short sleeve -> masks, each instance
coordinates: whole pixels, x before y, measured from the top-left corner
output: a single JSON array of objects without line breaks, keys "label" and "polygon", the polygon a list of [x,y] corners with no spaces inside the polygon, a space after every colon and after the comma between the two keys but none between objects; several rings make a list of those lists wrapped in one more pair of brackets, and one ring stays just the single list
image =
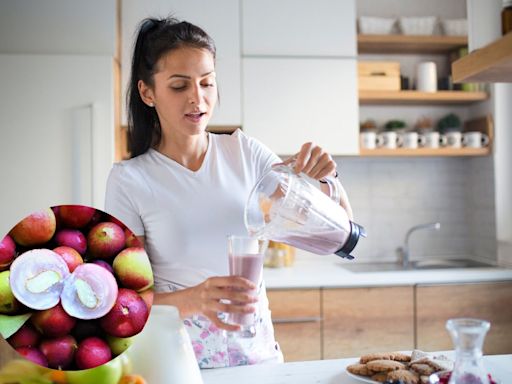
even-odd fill
[{"label": "short sleeve", "polygon": [[111,170],[107,182],[105,204],[105,211],[123,222],[136,236],[144,236],[144,226],[136,205],[131,196],[126,192],[127,188],[128,180],[124,167],[122,163],[117,163]]},{"label": "short sleeve", "polygon": [[258,140],[254,138],[247,136],[239,129],[236,133],[239,137],[243,145],[247,146],[248,150],[251,155],[252,162],[256,169],[256,177],[257,179],[270,168],[273,164],[280,163],[282,160],[272,151],[268,147]]}]

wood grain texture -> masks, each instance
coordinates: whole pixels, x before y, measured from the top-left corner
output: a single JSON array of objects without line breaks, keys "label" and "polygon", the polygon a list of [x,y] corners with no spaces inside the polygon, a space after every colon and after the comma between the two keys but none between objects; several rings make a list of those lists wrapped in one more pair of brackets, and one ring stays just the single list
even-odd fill
[{"label": "wood grain texture", "polygon": [[452,67],[453,81],[457,83],[460,82],[512,82],[512,33],[509,33],[486,46],[478,49],[452,63]]},{"label": "wood grain texture", "polygon": [[[273,290],[267,291],[273,320],[280,323],[274,324],[275,338],[280,345],[286,362],[312,360],[318,360],[322,358],[321,349],[321,322],[320,289],[313,289],[311,290]],[[301,319],[306,321],[300,323]]]},{"label": "wood grain texture", "polygon": [[498,282],[496,283],[450,284],[442,285],[419,285],[416,289],[417,315],[416,323],[417,331],[417,347],[422,350],[431,351],[453,349],[452,341],[445,327],[446,321],[451,318],[468,317],[484,319],[491,322],[491,327],[486,337],[484,347],[484,354],[512,354],[512,282]]},{"label": "wood grain texture", "polygon": [[324,353],[323,358],[328,359],[357,356],[367,353],[400,350],[411,350],[414,346],[414,326],[413,286],[400,287],[335,289],[323,290],[324,336]]},{"label": "wood grain texture", "polygon": [[386,54],[395,53],[406,53],[429,54],[433,53],[437,54],[444,53],[448,53],[457,49],[467,46],[467,36],[445,36],[439,35],[423,36],[401,35],[396,34],[392,35],[368,35],[360,34],[358,37],[358,53],[382,53]]}]

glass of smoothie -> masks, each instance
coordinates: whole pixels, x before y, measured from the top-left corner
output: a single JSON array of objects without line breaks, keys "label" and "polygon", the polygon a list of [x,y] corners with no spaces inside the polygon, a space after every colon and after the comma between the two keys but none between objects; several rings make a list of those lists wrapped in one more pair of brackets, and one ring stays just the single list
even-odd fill
[{"label": "glass of smoothie", "polygon": [[[264,254],[268,244],[268,241],[246,236],[236,236],[230,235],[228,240],[229,272],[231,276],[240,276],[250,280],[259,287],[261,283]],[[253,313],[248,314],[234,313],[230,313],[227,319],[228,323],[241,325],[241,329],[237,332],[240,337],[254,337],[256,333],[256,325],[259,315],[257,310]]]}]

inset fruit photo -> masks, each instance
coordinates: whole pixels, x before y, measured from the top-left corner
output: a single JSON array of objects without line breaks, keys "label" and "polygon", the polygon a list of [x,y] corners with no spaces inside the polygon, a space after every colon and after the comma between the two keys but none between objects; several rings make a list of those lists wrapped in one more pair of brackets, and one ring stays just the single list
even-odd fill
[{"label": "inset fruit photo", "polygon": [[61,205],[34,212],[13,226],[9,233],[0,238],[0,334],[21,356],[41,366],[59,370],[83,370],[100,366],[107,363],[125,351],[142,331],[150,313],[153,297],[153,275],[148,255],[135,235],[120,221],[106,213],[92,207],[77,205]]}]

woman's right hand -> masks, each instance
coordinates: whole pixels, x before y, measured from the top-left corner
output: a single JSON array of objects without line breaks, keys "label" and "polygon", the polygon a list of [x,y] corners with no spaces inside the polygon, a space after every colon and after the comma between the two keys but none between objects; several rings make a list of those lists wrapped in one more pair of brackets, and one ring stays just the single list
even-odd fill
[{"label": "woman's right hand", "polygon": [[218,313],[234,313],[247,314],[255,312],[255,308],[252,304],[256,303],[259,299],[255,295],[256,285],[249,280],[242,277],[234,276],[223,276],[219,277],[210,277],[202,283],[189,289],[191,296],[190,298],[197,307],[197,311],[205,316],[214,324],[219,328],[229,331],[238,331],[241,326],[222,322],[218,317]]}]

